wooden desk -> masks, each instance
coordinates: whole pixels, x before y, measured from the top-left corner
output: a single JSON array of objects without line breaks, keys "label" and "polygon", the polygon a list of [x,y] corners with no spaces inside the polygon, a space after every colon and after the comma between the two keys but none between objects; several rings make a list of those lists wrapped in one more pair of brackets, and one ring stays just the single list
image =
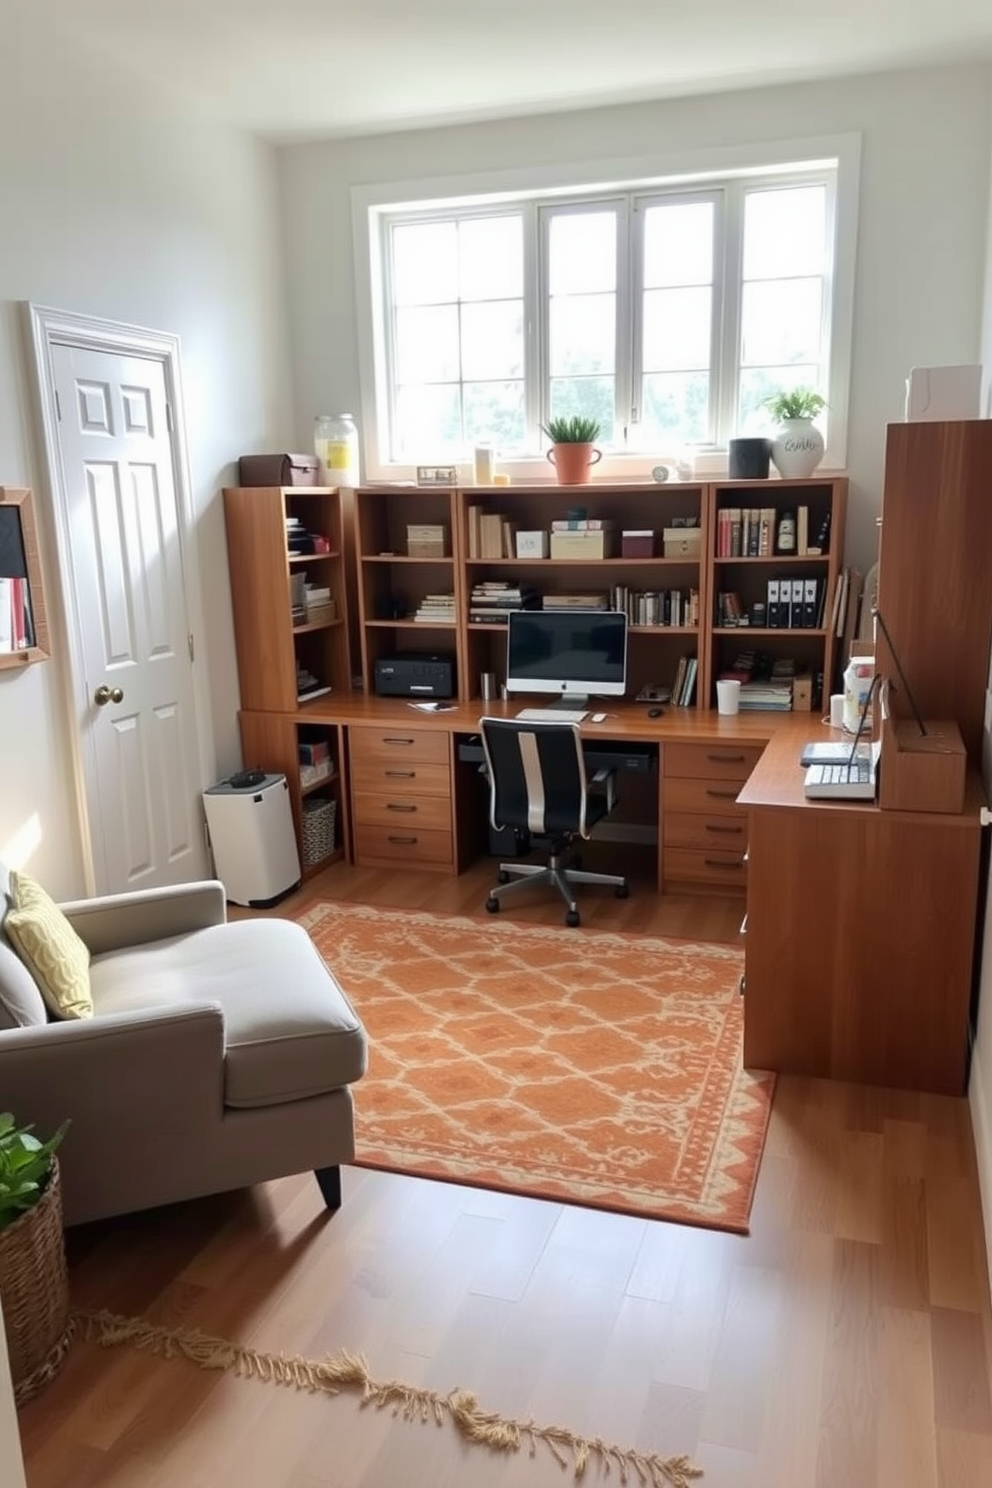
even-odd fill
[{"label": "wooden desk", "polygon": [[803,779],[793,744],[784,737],[772,739],[739,798],[749,813],[749,862],[745,956],[745,1064],[756,1067],[957,1095],[964,1094],[981,842],[979,813],[985,797],[977,774],[968,776],[965,813],[951,816],[882,810],[873,803],[809,801],[802,794]]},{"label": "wooden desk", "polygon": [[[978,812],[985,799],[978,776],[969,776],[966,812],[957,816],[885,811],[870,803],[805,800],[799,756],[804,740],[832,736],[816,715],[755,713],[726,718],[714,712],[669,708],[652,720],[645,705],[603,705],[604,723],[580,725],[584,740],[658,745],[659,765],[645,819],[657,825],[657,882],[661,892],[735,892],[747,895],[745,954],[745,1063],[753,1067],[954,1094],[964,1091],[981,839]],[[443,713],[423,713],[402,700],[354,694],[324,698],[286,714],[246,712],[240,716],[245,761],[287,774],[298,824],[302,802],[296,747],[300,728],[328,731],[339,770],[333,783],[341,824],[339,856],[369,867],[459,873],[488,850],[488,792],[476,766],[458,761],[458,740],[478,732],[480,716],[514,717],[521,701],[460,704]]]}]

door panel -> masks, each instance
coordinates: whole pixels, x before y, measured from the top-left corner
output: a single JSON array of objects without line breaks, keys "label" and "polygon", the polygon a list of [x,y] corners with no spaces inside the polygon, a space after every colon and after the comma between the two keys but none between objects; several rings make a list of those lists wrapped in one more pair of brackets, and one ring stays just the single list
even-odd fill
[{"label": "door panel", "polygon": [[[77,720],[83,744],[85,790],[98,890],[117,891],[194,879],[208,872],[202,821],[192,666],[164,368],[158,360],[56,345],[52,355],[60,410],[58,433],[65,483],[75,619],[86,678],[86,697]],[[111,700],[101,707],[94,698],[99,688],[111,688]]]}]

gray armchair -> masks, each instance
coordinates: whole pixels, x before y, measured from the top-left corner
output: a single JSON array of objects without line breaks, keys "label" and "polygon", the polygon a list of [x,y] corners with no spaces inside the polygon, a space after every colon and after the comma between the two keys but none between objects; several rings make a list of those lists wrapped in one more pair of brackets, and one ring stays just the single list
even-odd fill
[{"label": "gray armchair", "polygon": [[61,905],[91,953],[92,1020],[52,1021],[33,979],[2,931],[7,908],[7,871],[0,864],[0,1106],[48,1134],[68,1117],[72,1123],[60,1152],[65,1222],[71,1224],[243,1186],[312,1168],[329,1209],[340,1205],[340,1166],[355,1156],[351,1086],[366,1068],[366,1037],[360,1021],[300,925],[274,917],[227,922],[223,886],[213,881]]}]

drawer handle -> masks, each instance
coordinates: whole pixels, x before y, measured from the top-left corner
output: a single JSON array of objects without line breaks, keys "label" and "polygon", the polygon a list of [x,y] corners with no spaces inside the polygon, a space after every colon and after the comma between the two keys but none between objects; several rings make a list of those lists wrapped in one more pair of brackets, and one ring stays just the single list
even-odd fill
[{"label": "drawer handle", "polygon": [[414,813],[419,808],[414,804],[386,803],[386,810],[398,813]]},{"label": "drawer handle", "polygon": [[394,834],[390,834],[387,839],[391,843],[398,845],[415,845],[419,840],[416,835],[401,836]]},{"label": "drawer handle", "polygon": [[706,757],[708,761],[718,763],[728,763],[741,764],[746,762],[746,756],[742,754],[731,755],[727,754],[719,754],[709,753]]},{"label": "drawer handle", "polygon": [[743,862],[725,862],[704,858],[704,863],[706,867],[722,869],[729,871],[740,871],[743,866]]},{"label": "drawer handle", "polygon": [[746,937],[747,931],[747,927],[748,915],[745,913],[738,932],[741,937]]},{"label": "drawer handle", "polygon": [[412,779],[416,777],[416,770],[408,770],[386,769],[383,774],[388,778],[395,778]]},{"label": "drawer handle", "polygon": [[706,796],[718,799],[726,799],[735,800],[739,792],[738,789],[724,790],[718,790],[711,788],[706,788]]},{"label": "drawer handle", "polygon": [[705,829],[709,832],[724,835],[741,835],[744,830],[743,825],[719,825],[711,823],[705,823]]},{"label": "drawer handle", "polygon": [[387,745],[412,746],[415,742],[414,738],[404,737],[392,737],[384,736],[382,742]]}]

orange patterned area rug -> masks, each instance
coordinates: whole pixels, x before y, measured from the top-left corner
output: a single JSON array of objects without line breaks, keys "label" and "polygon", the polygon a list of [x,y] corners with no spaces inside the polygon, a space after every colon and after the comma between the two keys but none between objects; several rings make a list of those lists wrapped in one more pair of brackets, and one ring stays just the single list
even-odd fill
[{"label": "orange patterned area rug", "polygon": [[300,919],[366,1025],[370,1043],[370,1072],[356,1087],[358,1164],[623,1212],[745,1233],[768,1122],[775,1077],[742,1069],[741,953],[732,947],[322,902]]}]

